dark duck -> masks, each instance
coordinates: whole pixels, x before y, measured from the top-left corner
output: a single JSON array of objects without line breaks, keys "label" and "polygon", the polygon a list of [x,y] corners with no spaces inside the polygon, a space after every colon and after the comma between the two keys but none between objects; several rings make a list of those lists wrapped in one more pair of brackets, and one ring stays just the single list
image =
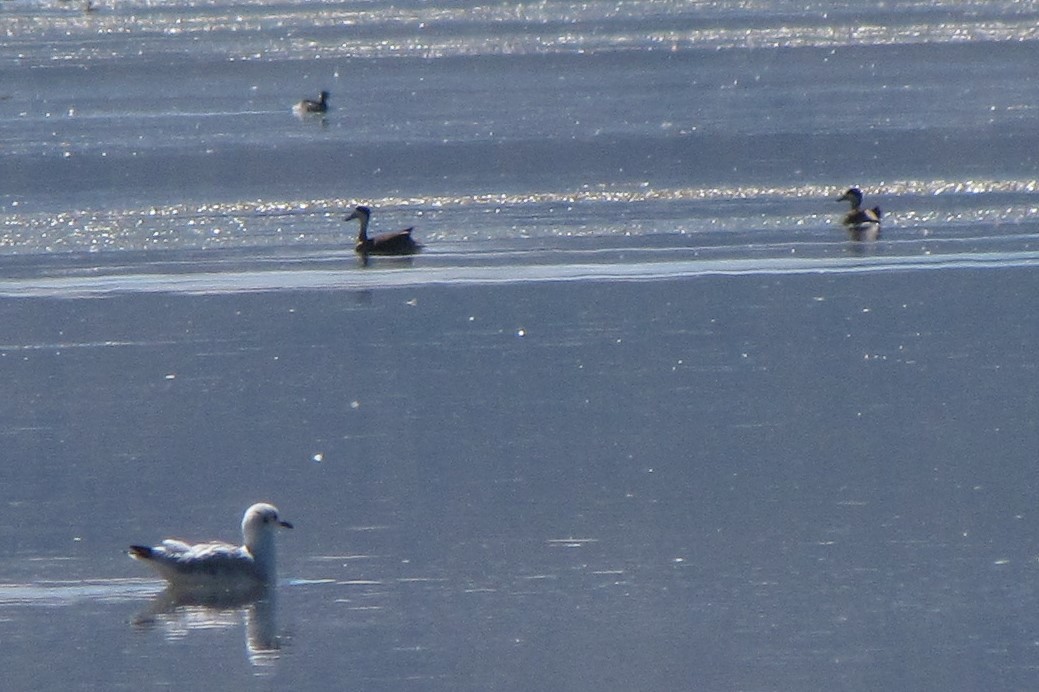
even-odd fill
[{"label": "dark duck", "polygon": [[863,193],[857,188],[853,187],[848,189],[837,201],[839,202],[846,201],[850,202],[851,208],[842,219],[842,223],[848,231],[852,240],[874,240],[880,237],[881,219],[882,212],[878,206],[868,209],[862,209]]},{"label": "dark duck", "polygon": [[359,206],[344,220],[349,221],[358,218],[360,226],[355,251],[363,257],[370,255],[404,256],[417,253],[422,248],[412,237],[413,226],[399,231],[378,234],[372,237],[368,236],[367,232],[371,211],[368,207]]},{"label": "dark duck", "polygon": [[309,114],[324,113],[328,111],[328,105],[327,100],[329,96],[329,92],[325,91],[321,91],[317,100],[308,99],[304,99],[294,106],[293,110],[299,114]]}]

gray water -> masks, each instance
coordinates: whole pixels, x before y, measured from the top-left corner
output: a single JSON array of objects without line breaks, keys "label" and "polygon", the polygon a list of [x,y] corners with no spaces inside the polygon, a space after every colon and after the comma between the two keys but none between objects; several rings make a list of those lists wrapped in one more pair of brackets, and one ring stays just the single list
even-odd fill
[{"label": "gray water", "polygon": [[[10,689],[491,689],[630,690],[1035,689],[1039,684],[1037,459],[1039,447],[1037,119],[1037,3],[620,3],[339,3],[111,2],[88,14],[72,3],[7,0],[0,4],[0,500],[0,668]],[[276,598],[234,607],[166,606],[159,578],[125,556],[126,546],[171,537],[236,540],[243,509],[267,499],[296,527],[280,534]],[[369,203],[377,229],[416,224],[423,255],[358,264],[344,210]],[[853,244],[840,230],[837,196],[854,183],[886,211],[881,241]],[[295,119],[289,106],[327,87],[334,107],[325,118]]]},{"label": "gray water", "polygon": [[[198,295],[112,296],[104,299],[3,301],[7,513],[0,539],[6,557],[1,595],[5,669],[15,687],[250,687],[253,674],[269,676],[277,688],[732,689],[926,689],[1028,688],[1035,679],[1035,580],[1036,326],[1028,314],[1036,284],[1033,268],[702,277],[646,282],[578,282]],[[159,585],[121,553],[124,544],[173,534],[234,538],[241,509],[261,497],[274,500],[297,528],[280,536],[279,655],[249,663],[243,613],[185,611],[141,619]]]}]

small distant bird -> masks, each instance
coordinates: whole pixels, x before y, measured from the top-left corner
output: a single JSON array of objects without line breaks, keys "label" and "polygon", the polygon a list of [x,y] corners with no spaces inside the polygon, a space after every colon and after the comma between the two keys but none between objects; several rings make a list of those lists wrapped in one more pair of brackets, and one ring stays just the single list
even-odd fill
[{"label": "small distant bird", "polygon": [[328,105],[327,100],[329,96],[329,92],[325,91],[321,91],[318,100],[303,99],[292,108],[298,114],[305,114],[324,113],[328,111]]},{"label": "small distant bird", "polygon": [[349,221],[355,219],[359,219],[360,227],[357,242],[355,246],[355,251],[362,256],[373,255],[410,255],[419,252],[422,246],[412,238],[413,226],[399,231],[380,234],[369,238],[367,232],[371,211],[368,207],[359,206],[344,220]]},{"label": "small distant bird", "polygon": [[276,582],[275,553],[275,532],[279,527],[292,528],[291,524],[280,519],[277,508],[267,503],[257,503],[248,508],[242,520],[243,545],[239,546],[221,542],[190,544],[174,539],[166,539],[157,547],[134,545],[129,548],[129,557],[149,563],[169,584],[170,589],[175,592],[217,592],[236,593],[246,590],[259,590]]},{"label": "small distant bird", "polygon": [[880,237],[881,220],[882,212],[878,206],[871,209],[861,209],[863,194],[858,188],[853,187],[848,189],[836,202],[849,201],[852,209],[842,218],[842,223],[847,229],[852,240],[874,240]]}]

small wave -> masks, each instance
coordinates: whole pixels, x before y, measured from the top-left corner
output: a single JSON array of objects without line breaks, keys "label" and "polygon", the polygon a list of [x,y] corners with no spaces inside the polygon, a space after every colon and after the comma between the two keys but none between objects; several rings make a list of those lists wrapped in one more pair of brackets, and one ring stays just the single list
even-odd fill
[{"label": "small wave", "polygon": [[104,580],[62,581],[26,583],[22,584],[16,583],[0,584],[0,606],[34,606],[53,607],[66,606],[85,601],[121,602],[142,600],[161,592],[163,586],[161,582],[135,579],[110,579]]},{"label": "small wave", "polygon": [[686,251],[681,258],[593,262],[566,262],[565,256],[550,264],[523,262],[483,264],[408,264],[389,259],[384,267],[362,268],[256,270],[185,273],[134,273],[94,276],[66,276],[0,280],[0,297],[92,298],[135,293],[159,293],[197,295],[272,292],[365,290],[443,285],[488,285],[565,282],[617,282],[673,280],[709,276],[869,273],[897,271],[996,269],[1039,266],[1039,249],[1002,252],[972,252],[902,256],[871,256],[852,253],[823,257],[727,257],[707,259],[693,257]]}]

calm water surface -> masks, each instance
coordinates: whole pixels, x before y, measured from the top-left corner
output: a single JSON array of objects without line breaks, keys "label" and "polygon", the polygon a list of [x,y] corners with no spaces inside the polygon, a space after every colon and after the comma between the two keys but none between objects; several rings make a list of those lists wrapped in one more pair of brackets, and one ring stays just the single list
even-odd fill
[{"label": "calm water surface", "polygon": [[[0,501],[0,666],[11,689],[486,689],[634,690],[1031,689],[1039,687],[1039,480],[1039,319],[1039,182],[1036,178],[1039,3],[544,2],[533,4],[330,2],[98,2],[96,12],[62,1],[3,0],[0,4]],[[255,500],[272,500],[297,528],[281,535],[277,598],[233,608],[163,607],[159,580],[124,554],[126,545],[169,537],[236,540],[242,511]],[[357,264],[344,209],[369,203],[377,230],[414,224],[427,250],[417,258]],[[886,211],[883,240],[853,245],[838,227],[838,194],[854,183]],[[290,105],[328,88],[334,109],[324,118],[297,120]]]},{"label": "calm water surface", "polygon": [[[5,659],[19,684],[39,687],[177,685],[251,686],[254,675],[269,676],[276,687],[352,682],[367,688],[721,688],[726,689],[1027,687],[1034,678],[1035,577],[1036,324],[1025,320],[1036,283],[1032,267],[684,278],[644,282],[576,282],[196,295],[154,293],[79,299],[27,298],[3,300],[8,508],[0,543],[8,557],[0,596]],[[297,527],[281,536],[281,584],[274,620],[281,650],[249,659],[247,612],[184,610],[152,616],[146,612],[160,585],[120,552],[126,543],[166,534],[234,538],[241,509],[258,497],[274,499]]]}]

